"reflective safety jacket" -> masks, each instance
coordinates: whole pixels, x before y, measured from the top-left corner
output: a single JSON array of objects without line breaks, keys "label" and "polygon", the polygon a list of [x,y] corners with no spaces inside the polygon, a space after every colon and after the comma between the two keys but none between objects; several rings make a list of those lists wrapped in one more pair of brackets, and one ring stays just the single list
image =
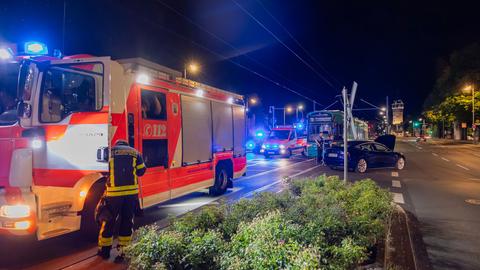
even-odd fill
[{"label": "reflective safety jacket", "polygon": [[106,185],[106,196],[109,197],[133,195],[139,194],[138,177],[143,175],[146,171],[146,167],[140,153],[136,150],[126,144],[117,143],[111,150],[111,157],[109,161],[110,173],[110,177]]}]

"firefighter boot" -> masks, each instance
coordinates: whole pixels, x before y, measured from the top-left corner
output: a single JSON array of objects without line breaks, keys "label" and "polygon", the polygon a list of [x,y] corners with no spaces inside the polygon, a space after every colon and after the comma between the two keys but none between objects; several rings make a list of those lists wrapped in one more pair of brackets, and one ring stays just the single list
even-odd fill
[{"label": "firefighter boot", "polygon": [[104,246],[100,248],[99,249],[97,253],[97,255],[101,257],[101,258],[105,260],[109,259],[110,255],[111,246]]},{"label": "firefighter boot", "polygon": [[123,263],[125,260],[124,247],[119,245],[118,247],[117,245],[117,252],[118,254],[114,260],[115,263]]}]

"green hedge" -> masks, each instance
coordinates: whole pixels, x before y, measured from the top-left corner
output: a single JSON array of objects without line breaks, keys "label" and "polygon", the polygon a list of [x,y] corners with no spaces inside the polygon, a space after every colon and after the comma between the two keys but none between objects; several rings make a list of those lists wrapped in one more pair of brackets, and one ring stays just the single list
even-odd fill
[{"label": "green hedge", "polygon": [[127,249],[127,256],[130,260],[129,269],[325,269],[351,269],[369,257],[368,251],[384,236],[387,221],[393,210],[390,193],[378,187],[372,180],[365,180],[350,184],[345,184],[336,177],[321,176],[317,178],[295,180],[289,183],[290,188],[279,194],[265,192],[255,195],[251,200],[243,199],[231,205],[210,206],[176,219],[168,229],[160,230],[154,226],[141,227],[135,234],[134,241]]}]

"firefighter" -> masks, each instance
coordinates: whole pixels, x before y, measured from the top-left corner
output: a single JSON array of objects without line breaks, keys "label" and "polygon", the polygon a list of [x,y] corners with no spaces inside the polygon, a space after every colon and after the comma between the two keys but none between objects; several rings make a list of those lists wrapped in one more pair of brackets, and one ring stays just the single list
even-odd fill
[{"label": "firefighter", "polygon": [[146,167],[140,153],[128,145],[127,141],[119,140],[111,150],[111,156],[109,160],[109,164],[110,176],[106,184],[106,190],[97,210],[97,220],[101,225],[98,240],[99,251],[98,255],[105,259],[110,258],[110,251],[112,247],[114,229],[117,219],[119,223],[119,228],[118,243],[117,248],[120,254],[115,259],[116,262],[121,262],[124,258],[123,248],[130,243],[131,239],[134,215],[138,202],[138,196],[139,190],[138,181],[138,177],[143,175],[146,171]]}]

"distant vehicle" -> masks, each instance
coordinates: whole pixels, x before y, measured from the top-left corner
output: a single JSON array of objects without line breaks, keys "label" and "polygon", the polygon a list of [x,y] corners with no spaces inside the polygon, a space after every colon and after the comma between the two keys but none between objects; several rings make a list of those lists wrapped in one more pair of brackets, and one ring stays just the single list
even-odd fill
[{"label": "distant vehicle", "polygon": [[300,153],[305,154],[306,148],[306,138],[302,136],[298,136],[297,131],[294,127],[277,127],[272,129],[262,145],[262,150],[261,148],[260,153],[264,154],[266,158],[276,155],[280,155],[286,157],[290,157],[294,153]]},{"label": "distant vehicle", "polygon": [[[402,153],[394,152],[395,140],[395,136],[391,135],[385,135],[379,137],[374,141],[363,140],[349,141],[347,154],[348,158],[348,164],[349,170],[364,173],[371,168],[394,168],[401,170],[404,168],[406,159]],[[343,166],[344,157],[343,148],[343,143],[338,143],[325,151],[325,162],[332,170]]]}]

